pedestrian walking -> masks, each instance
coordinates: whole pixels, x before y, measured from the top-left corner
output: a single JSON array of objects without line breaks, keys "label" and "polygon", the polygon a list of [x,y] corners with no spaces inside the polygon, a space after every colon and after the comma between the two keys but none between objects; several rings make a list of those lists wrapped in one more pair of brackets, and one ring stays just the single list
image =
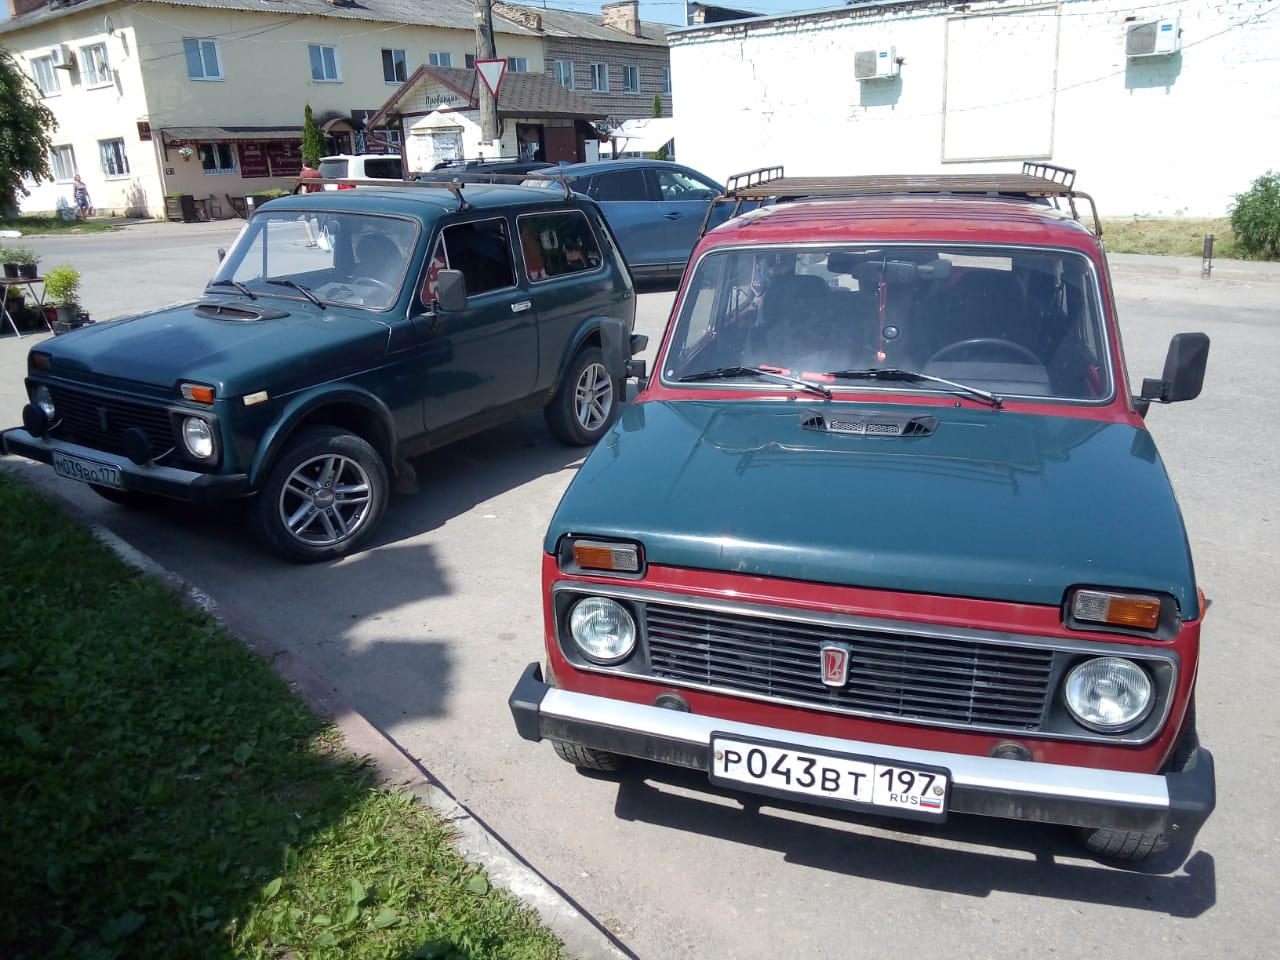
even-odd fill
[{"label": "pedestrian walking", "polygon": [[78,174],[74,178],[74,201],[76,205],[78,218],[87,219],[93,212],[86,184],[85,185]]}]

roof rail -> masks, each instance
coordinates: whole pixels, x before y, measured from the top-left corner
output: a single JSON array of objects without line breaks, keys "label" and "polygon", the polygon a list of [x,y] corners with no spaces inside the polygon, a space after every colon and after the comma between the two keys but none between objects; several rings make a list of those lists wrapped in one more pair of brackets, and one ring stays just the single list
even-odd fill
[{"label": "roof rail", "polygon": [[[354,186],[368,186],[393,189],[407,188],[422,189],[442,189],[451,192],[459,203],[459,210],[464,211],[471,208],[463,194],[464,188],[473,188],[504,183],[517,186],[532,178],[528,175],[485,174],[486,180],[482,182],[468,182],[456,179],[431,181],[341,178],[298,178],[292,193],[304,193],[307,186],[328,184]],[[542,179],[558,182],[564,190],[566,200],[571,198],[573,192],[564,176],[549,176]]]},{"label": "roof rail", "polygon": [[764,167],[730,176],[724,193],[709,205],[701,230],[705,233],[712,205],[733,200],[735,205],[731,217],[738,216],[745,201],[782,203],[821,198],[928,194],[1039,199],[1049,199],[1056,208],[1064,200],[1074,219],[1080,220],[1076,199],[1088,201],[1095,234],[1101,236],[1101,223],[1092,197],[1074,188],[1076,171],[1048,164],[1025,161],[1021,173],[835,176],[831,177],[786,177],[782,166]]}]

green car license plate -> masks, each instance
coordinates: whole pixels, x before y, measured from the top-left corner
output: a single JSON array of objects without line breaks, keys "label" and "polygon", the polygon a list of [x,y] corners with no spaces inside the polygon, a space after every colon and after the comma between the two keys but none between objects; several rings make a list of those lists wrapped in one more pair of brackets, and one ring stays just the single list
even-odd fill
[{"label": "green car license plate", "polygon": [[71,479],[117,489],[124,489],[120,468],[116,465],[59,452],[53,452],[52,464],[56,474]]}]

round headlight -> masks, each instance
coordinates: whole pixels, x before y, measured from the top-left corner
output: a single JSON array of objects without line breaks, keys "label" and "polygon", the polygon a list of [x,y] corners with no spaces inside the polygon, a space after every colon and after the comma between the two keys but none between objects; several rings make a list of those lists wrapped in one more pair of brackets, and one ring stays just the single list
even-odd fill
[{"label": "round headlight", "polygon": [[39,385],[34,388],[32,398],[34,403],[43,411],[47,418],[52,421],[55,417],[56,410],[49,389],[43,385]]},{"label": "round headlight", "polygon": [[1153,704],[1153,685],[1146,671],[1130,660],[1112,657],[1104,657],[1085,661],[1070,671],[1065,681],[1065,698],[1068,709],[1077,721],[1090,729],[1108,733],[1120,732],[1136,725],[1148,715]]},{"label": "round headlight", "polygon": [[213,434],[208,423],[202,419],[194,417],[189,417],[184,419],[182,426],[182,434],[184,443],[189,453],[199,459],[207,459],[213,456],[214,450]]},{"label": "round headlight", "polygon": [[636,636],[635,622],[629,612],[619,603],[609,598],[591,597],[578,602],[571,610],[569,618],[569,628],[571,636],[584,655],[595,662],[610,663],[619,661],[630,655],[635,648]]}]

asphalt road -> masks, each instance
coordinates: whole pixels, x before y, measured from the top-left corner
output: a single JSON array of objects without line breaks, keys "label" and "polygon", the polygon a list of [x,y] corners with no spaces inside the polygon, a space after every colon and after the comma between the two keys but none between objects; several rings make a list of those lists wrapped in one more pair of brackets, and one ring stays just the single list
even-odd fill
[{"label": "asphalt road", "polygon": [[[541,656],[539,560],[545,523],[581,459],[580,452],[557,446],[535,416],[417,460],[421,492],[396,498],[373,548],[330,566],[288,567],[264,551],[243,531],[238,508],[123,511],[43,468],[28,473],[215,598],[231,621],[290,650],[434,775],[533,866],[592,913],[640,957],[1091,957],[1160,958],[1270,955],[1280,934],[1277,910],[1280,800],[1268,786],[1280,722],[1277,563],[1280,547],[1273,372],[1280,367],[1280,286],[1220,267],[1207,282],[1169,261],[1118,258],[1115,282],[1133,383],[1158,374],[1172,333],[1203,329],[1214,338],[1204,395],[1193,403],[1153,408],[1148,419],[1179,495],[1202,584],[1214,602],[1205,627],[1198,710],[1202,740],[1217,757],[1219,806],[1192,850],[1143,870],[1120,870],[1085,857],[1062,830],[958,817],[938,828],[868,816],[841,817],[742,802],[711,790],[703,778],[641,765],[620,776],[585,775],[514,733],[505,700],[522,667]],[[101,319],[198,293],[238,224],[141,224],[107,237],[24,240],[51,264],[70,259],[85,273],[85,304]],[[25,348],[39,338],[0,338],[0,424],[19,423]],[[658,290],[640,296],[641,330],[658,337],[673,295]]]}]

